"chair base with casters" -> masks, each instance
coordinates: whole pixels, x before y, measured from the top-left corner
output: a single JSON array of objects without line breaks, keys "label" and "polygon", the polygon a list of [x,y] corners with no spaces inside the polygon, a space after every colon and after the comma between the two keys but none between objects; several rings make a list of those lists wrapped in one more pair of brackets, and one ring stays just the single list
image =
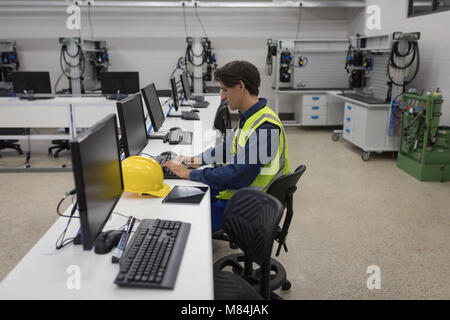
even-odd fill
[{"label": "chair base with casters", "polygon": [[[50,142],[54,145],[48,148],[48,152],[49,156],[54,156],[52,157],[57,158],[59,157],[59,153],[65,150],[70,150],[70,145],[68,140],[53,140]],[[55,148],[56,150],[54,153],[52,152]]]},{"label": "chair base with casters", "polygon": [[[278,243],[278,247],[275,256],[279,256],[282,247],[286,252],[288,251],[286,241],[289,229],[293,216],[293,195],[297,189],[296,185],[300,178],[306,170],[306,166],[300,165],[295,171],[287,175],[282,176],[277,179],[271,184],[266,193],[272,195],[282,203],[286,211],[285,218],[282,227],[277,227],[275,234],[275,239]],[[280,288],[284,291],[291,289],[291,283],[287,278],[287,272],[280,262],[275,259],[271,258],[270,263],[270,289],[272,299],[282,299],[272,291],[274,291]],[[244,260],[242,254],[230,255],[218,260],[214,265],[214,271],[222,270],[227,267],[231,267],[234,274],[243,277],[245,272],[243,266]],[[260,280],[260,269],[253,269],[246,273],[252,275],[245,278],[253,285],[257,285]],[[220,230],[213,235],[213,239],[227,241],[231,241],[223,230]]]},{"label": "chair base with casters", "polygon": [[[232,273],[240,277],[245,278],[248,283],[257,289],[261,281],[261,268],[253,269],[251,271],[248,275],[245,275],[245,259],[244,254],[240,253],[229,255],[216,261],[213,267],[213,272],[217,273],[224,270],[229,267],[231,267]],[[279,288],[285,291],[291,289],[291,284],[287,277],[284,267],[276,260],[272,258],[270,261],[270,291],[271,299],[275,300],[279,300],[283,299],[273,292]]]},{"label": "chair base with casters", "polygon": [[[21,148],[20,144],[16,143],[19,141],[17,140],[0,140],[0,151],[4,149],[12,149],[16,150],[19,155],[21,155],[23,154],[23,150]],[[1,154],[0,156],[1,158]]]}]

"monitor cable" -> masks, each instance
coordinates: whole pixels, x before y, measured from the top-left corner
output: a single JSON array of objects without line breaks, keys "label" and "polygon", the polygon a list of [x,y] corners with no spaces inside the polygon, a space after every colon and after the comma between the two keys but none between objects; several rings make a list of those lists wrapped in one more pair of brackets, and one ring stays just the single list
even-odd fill
[{"label": "monitor cable", "polygon": [[[60,250],[74,241],[75,237],[70,238],[66,239],[65,238],[66,233],[69,226],[72,218],[80,218],[78,217],[73,217],[74,214],[77,209],[77,205],[78,201],[76,201],[72,208],[70,215],[71,216],[63,216],[69,218],[68,222],[65,228],[62,233],[57,240],[55,246],[56,250]],[[64,199],[68,197],[68,193],[67,192],[64,198]]]},{"label": "monitor cable", "polygon": [[[75,195],[76,191],[76,189],[75,188],[70,191],[65,193],[63,197],[59,202],[56,209],[57,214],[62,217],[68,218],[72,218],[72,216],[73,214],[72,212],[70,216],[64,215],[64,214],[60,212],[60,207],[61,205],[64,201],[66,199],[70,196],[73,195]],[[76,211],[76,205],[77,201],[76,201],[72,210],[75,210],[73,209],[74,207]],[[80,218],[76,216],[77,217],[73,217],[74,218]],[[73,199],[72,202],[73,204]]]}]

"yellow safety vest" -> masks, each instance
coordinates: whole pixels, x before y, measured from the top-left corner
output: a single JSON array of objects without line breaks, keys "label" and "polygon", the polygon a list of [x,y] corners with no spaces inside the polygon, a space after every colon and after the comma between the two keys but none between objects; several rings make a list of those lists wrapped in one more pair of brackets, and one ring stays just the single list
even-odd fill
[{"label": "yellow safety vest", "polygon": [[[238,128],[235,133],[233,143],[233,151],[234,157],[242,149],[244,149],[248,140],[258,127],[265,122],[269,122],[280,128],[279,142],[277,154],[271,161],[263,167],[258,175],[254,180],[249,187],[266,192],[272,182],[279,177],[290,173],[290,163],[289,161],[286,134],[280,119],[267,105],[261,109],[250,117],[244,124],[242,129]],[[230,199],[237,190],[223,190],[216,197],[220,199],[226,200]]]}]

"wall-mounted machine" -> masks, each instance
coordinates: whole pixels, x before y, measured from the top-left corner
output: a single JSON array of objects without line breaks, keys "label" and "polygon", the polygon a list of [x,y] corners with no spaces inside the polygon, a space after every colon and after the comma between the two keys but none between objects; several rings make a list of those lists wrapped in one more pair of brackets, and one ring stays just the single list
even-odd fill
[{"label": "wall-mounted machine", "polygon": [[56,93],[69,93],[77,95],[89,92],[100,91],[101,87],[100,80],[100,73],[108,71],[110,66],[108,50],[105,40],[85,39],[82,42],[80,38],[60,38],[59,41],[61,45],[60,60],[60,64],[62,73],[55,86],[55,93],[57,90],[57,85],[63,75],[69,80],[69,88]]},{"label": "wall-mounted machine", "polygon": [[349,74],[348,78],[352,91],[338,94],[346,104],[343,131],[335,130],[332,137],[335,141],[339,139],[339,133],[343,133],[343,138],[357,146],[363,150],[362,158],[365,162],[369,159],[371,152],[398,151],[398,137],[400,122],[400,115],[396,99],[403,94],[406,86],[417,75],[420,64],[418,41],[420,37],[419,33],[397,33],[373,36],[362,36],[358,35],[350,38],[350,44],[345,62],[345,69]]},{"label": "wall-mounted machine", "polygon": [[406,86],[414,79],[418,72],[420,64],[420,59],[418,41],[420,38],[420,33],[410,33],[394,32],[396,33],[374,36],[365,36],[357,35],[350,38],[350,43],[345,61],[345,69],[349,75],[349,81],[350,89],[354,90],[354,94],[362,100],[366,98],[371,99],[375,99],[379,102],[384,102],[389,103],[404,92]]},{"label": "wall-mounted machine", "polygon": [[199,94],[213,92],[220,92],[220,88],[213,84],[213,74],[217,67],[217,61],[211,45],[211,41],[205,37],[201,38],[191,37],[187,37],[186,40],[187,45],[185,55],[185,56],[178,59],[177,66],[170,76],[171,79],[177,70],[179,69],[190,77],[190,85],[195,94]]},{"label": "wall-mounted machine", "polygon": [[55,93],[59,93],[57,90],[57,86],[63,74],[69,82],[69,89],[64,90],[60,93],[71,93],[73,95],[81,95],[81,93],[84,93],[83,82],[83,78],[86,65],[85,57],[83,52],[80,38],[59,38],[59,43],[61,44],[60,57],[60,65],[62,74],[58,79],[55,85]]},{"label": "wall-mounted machine", "polygon": [[101,72],[107,72],[110,66],[108,48],[105,40],[87,39],[83,39],[83,51],[86,61],[86,65],[83,77],[84,79],[84,88],[86,92],[98,91],[101,89],[100,76]]},{"label": "wall-mounted machine", "polygon": [[311,90],[342,89],[348,88],[345,72],[342,68],[341,63],[345,57],[348,44],[348,39],[342,39],[327,40],[315,39],[302,40],[296,39],[281,39],[277,40],[267,39],[268,52],[266,63],[266,75],[270,76],[273,68],[273,56],[276,55],[275,61],[276,65],[275,69],[277,74],[275,81],[275,90]]},{"label": "wall-mounted machine", "polygon": [[17,53],[16,42],[9,40],[0,40],[0,95],[10,96],[9,95],[12,89],[11,74],[19,69],[19,61]]}]

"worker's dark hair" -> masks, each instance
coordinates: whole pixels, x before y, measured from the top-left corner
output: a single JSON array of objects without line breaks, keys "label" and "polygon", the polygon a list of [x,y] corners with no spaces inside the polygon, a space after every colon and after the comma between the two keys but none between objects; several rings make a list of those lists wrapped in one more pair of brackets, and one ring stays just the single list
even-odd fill
[{"label": "worker's dark hair", "polygon": [[250,94],[255,95],[259,95],[259,87],[261,82],[259,70],[252,64],[246,61],[233,61],[228,63],[221,68],[217,69],[214,74],[216,81],[222,81],[226,87],[234,87],[241,82],[242,80]]}]

